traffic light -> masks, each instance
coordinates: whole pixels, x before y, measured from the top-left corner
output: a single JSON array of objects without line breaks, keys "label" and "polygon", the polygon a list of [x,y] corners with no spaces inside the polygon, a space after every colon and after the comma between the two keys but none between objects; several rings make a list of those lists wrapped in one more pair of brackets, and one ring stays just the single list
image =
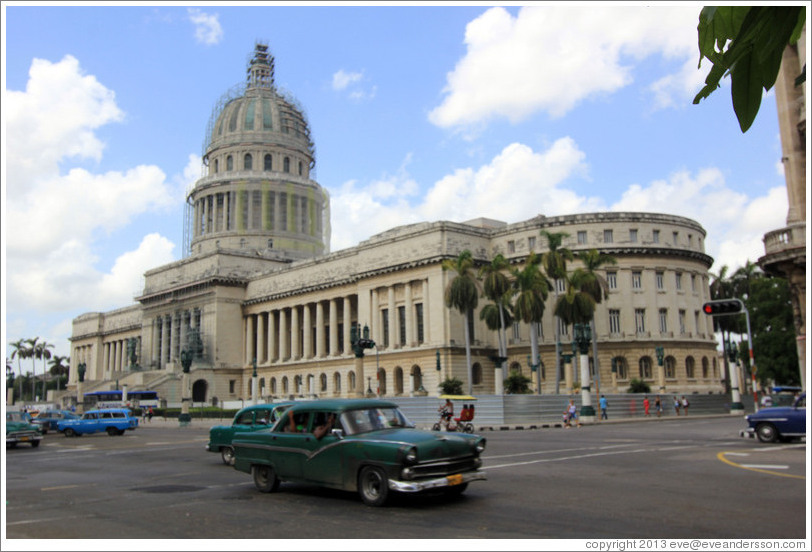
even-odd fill
[{"label": "traffic light", "polygon": [[740,313],[744,311],[744,305],[741,300],[735,298],[731,299],[723,299],[706,302],[703,306],[703,310],[707,315],[714,316],[732,315]]}]

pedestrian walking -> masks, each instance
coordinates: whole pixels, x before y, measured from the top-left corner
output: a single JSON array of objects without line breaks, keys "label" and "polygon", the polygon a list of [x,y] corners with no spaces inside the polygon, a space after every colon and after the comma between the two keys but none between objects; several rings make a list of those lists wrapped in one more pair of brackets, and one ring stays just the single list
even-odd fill
[{"label": "pedestrian walking", "polygon": [[657,418],[661,417],[662,413],[662,407],[661,400],[659,395],[658,394],[655,398],[655,409],[657,413]]},{"label": "pedestrian walking", "polygon": [[675,415],[678,416],[680,415],[680,410],[681,404],[679,398],[676,396],[674,396],[674,401],[673,403],[675,411]]},{"label": "pedestrian walking", "polygon": [[688,412],[689,402],[685,397],[684,395],[681,399],[683,411],[683,415],[687,416]]},{"label": "pedestrian walking", "polygon": [[148,412],[148,422],[151,422],[151,420],[154,414],[153,408],[150,405]]},{"label": "pedestrian walking", "polygon": [[650,402],[648,396],[646,395],[643,400],[644,414],[645,418],[650,416]]},{"label": "pedestrian walking", "polygon": [[608,419],[607,411],[608,407],[608,402],[604,395],[601,395],[599,402],[601,413],[601,419]]}]

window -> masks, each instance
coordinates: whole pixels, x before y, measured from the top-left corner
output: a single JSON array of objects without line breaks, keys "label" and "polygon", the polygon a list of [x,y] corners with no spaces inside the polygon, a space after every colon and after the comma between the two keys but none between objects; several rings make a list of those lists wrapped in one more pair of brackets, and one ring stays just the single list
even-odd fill
[{"label": "window", "polygon": [[272,169],[272,157],[269,153],[264,156],[264,170],[267,171],[271,171]]},{"label": "window", "polygon": [[417,340],[421,345],[424,341],[424,328],[423,307],[422,303],[416,303],[415,306],[416,317],[417,327]]},{"label": "window", "polygon": [[229,380],[229,393],[234,395],[235,391],[236,380]]},{"label": "window", "polygon": [[229,155],[228,157],[227,155],[226,163],[227,167],[226,168],[227,171],[232,171],[233,169],[233,159],[231,155]]},{"label": "window", "polygon": [[667,309],[659,309],[659,325],[661,334],[665,334],[668,330],[667,325]]},{"label": "window", "polygon": [[604,240],[603,238],[604,243],[613,243],[613,230],[609,229],[608,230],[604,230]]},{"label": "window", "polygon": [[580,246],[581,245],[587,244],[587,232],[585,231],[578,231],[577,234],[577,242]]},{"label": "window", "polygon": [[616,335],[620,333],[620,310],[616,309],[609,309],[609,320],[610,334]]},{"label": "window", "polygon": [[214,172],[217,173],[219,172],[219,160],[216,159],[214,163]]},{"label": "window", "polygon": [[695,378],[695,362],[694,357],[690,356],[686,358],[686,376],[689,380]]},{"label": "window", "polygon": [[635,309],[635,326],[637,334],[641,334],[645,332],[645,309]]},{"label": "window", "polygon": [[323,373],[320,376],[320,391],[323,393],[327,391],[327,375]]},{"label": "window", "polygon": [[654,244],[659,243],[660,233],[660,231],[658,230],[653,230],[652,240]]},{"label": "window", "polygon": [[508,253],[515,253],[515,242],[512,240],[511,240],[507,242],[507,247]]},{"label": "window", "polygon": [[632,271],[632,289],[642,289],[642,271]]},{"label": "window", "polygon": [[673,244],[676,245],[678,244],[678,235],[679,235],[677,231],[674,231],[673,234]]},{"label": "window", "polygon": [[637,243],[638,239],[638,230],[636,229],[630,229],[629,232],[629,241],[632,243]]},{"label": "window", "polygon": [[691,285],[691,290],[692,292],[696,292],[696,277],[693,273],[690,277]]},{"label": "window", "polygon": [[685,323],[686,311],[683,309],[678,310],[679,326],[680,335],[685,335],[686,333],[686,328]]},{"label": "window", "polygon": [[406,345],[406,306],[399,306],[398,308],[399,342],[401,346]]},{"label": "window", "polygon": [[676,379],[676,359],[672,356],[667,356],[664,362],[664,367],[665,377],[668,379]]},{"label": "window", "polygon": [[472,381],[474,385],[480,385],[482,382],[482,366],[478,363],[474,363],[472,367]]},{"label": "window", "polygon": [[563,279],[556,279],[555,283],[557,292],[562,293],[566,291],[566,280],[562,278]]},{"label": "window", "polygon": [[700,319],[699,312],[698,310],[694,312],[695,318],[695,330],[698,335],[699,333],[699,329]]},{"label": "window", "polygon": [[663,290],[664,288],[664,273],[661,271],[656,271],[655,276],[656,286],[658,290]]},{"label": "window", "polygon": [[681,272],[677,272],[675,276],[675,281],[676,289],[678,290],[682,290],[682,274]]},{"label": "window", "polygon": [[514,321],[514,322],[512,326],[512,337],[514,342],[519,342],[520,338],[520,325],[518,321]]},{"label": "window", "polygon": [[534,237],[529,237],[528,240],[528,250],[533,251],[536,245],[536,238]]},{"label": "window", "polygon": [[303,174],[303,163],[300,161],[298,164],[298,174],[301,175]]},{"label": "window", "polygon": [[628,365],[626,359],[623,357],[616,357],[615,360],[616,360],[617,378],[620,380],[628,380]]},{"label": "window", "polygon": [[559,331],[560,336],[568,336],[568,330],[569,326],[560,318],[556,318],[558,323]]},{"label": "window", "polygon": [[289,157],[285,157],[283,161],[283,170],[286,174],[290,172],[290,159]]},{"label": "window", "polygon": [[244,170],[252,170],[252,156],[250,153],[244,155]]},{"label": "window", "polygon": [[607,283],[610,290],[617,289],[617,272],[607,272]]}]

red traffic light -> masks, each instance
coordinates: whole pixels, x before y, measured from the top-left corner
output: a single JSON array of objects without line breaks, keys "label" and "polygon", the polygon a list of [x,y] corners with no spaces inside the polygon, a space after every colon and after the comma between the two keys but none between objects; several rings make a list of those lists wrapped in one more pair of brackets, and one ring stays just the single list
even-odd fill
[{"label": "red traffic light", "polygon": [[734,298],[732,299],[725,299],[706,302],[703,306],[703,310],[707,315],[714,316],[737,314],[744,311],[744,305],[741,300]]}]

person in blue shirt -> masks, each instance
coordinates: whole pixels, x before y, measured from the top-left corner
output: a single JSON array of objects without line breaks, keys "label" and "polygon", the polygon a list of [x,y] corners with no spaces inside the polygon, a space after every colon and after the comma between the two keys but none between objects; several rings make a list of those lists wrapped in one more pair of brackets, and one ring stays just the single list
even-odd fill
[{"label": "person in blue shirt", "polygon": [[601,395],[599,402],[601,413],[601,418],[604,419],[608,419],[607,410],[608,406],[608,402],[604,395]]}]

